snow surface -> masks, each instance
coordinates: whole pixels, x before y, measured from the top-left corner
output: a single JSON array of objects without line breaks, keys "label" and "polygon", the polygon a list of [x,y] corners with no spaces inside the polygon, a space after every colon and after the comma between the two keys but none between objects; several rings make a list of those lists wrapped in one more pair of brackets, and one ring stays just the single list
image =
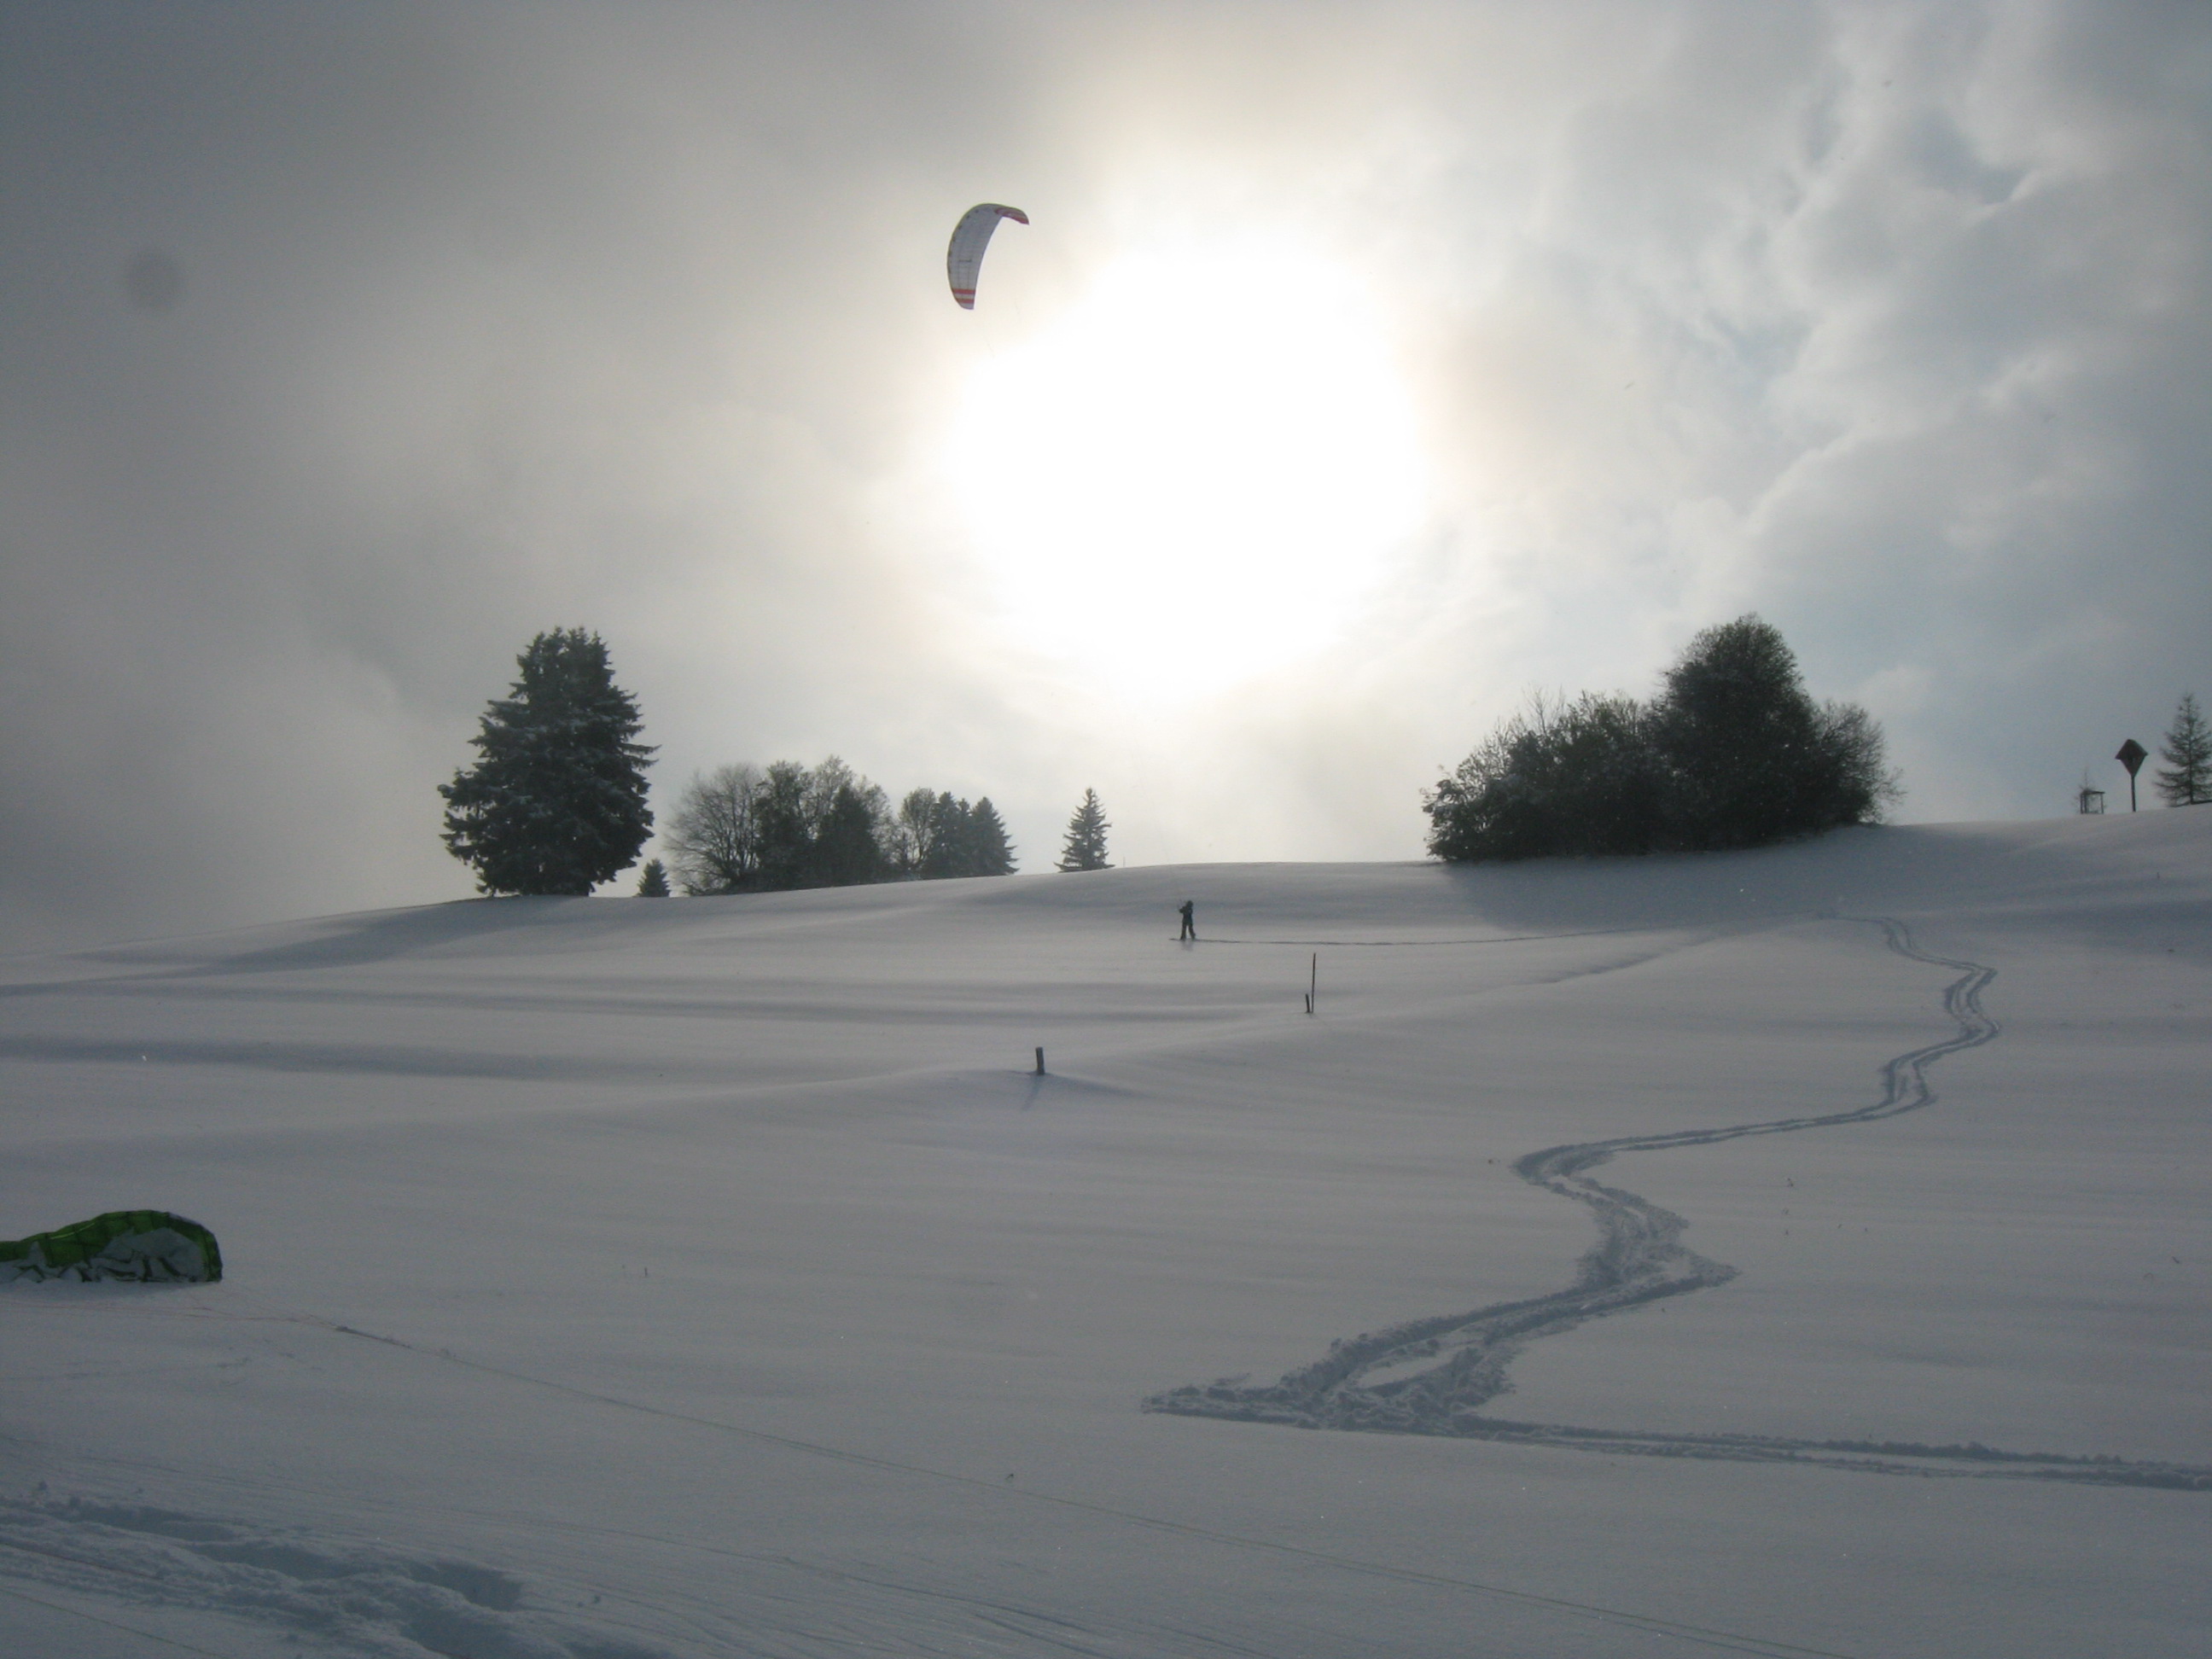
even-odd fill
[{"label": "snow surface", "polygon": [[[127,1206],[174,1209],[216,1231],[229,1276],[212,1287],[23,1285],[0,1291],[0,1653],[30,1656],[434,1654],[488,1659],[865,1654],[1180,1656],[1803,1654],[1971,1656],[2201,1654],[2212,1532],[2212,1262],[2203,1191],[2212,1166],[2212,811],[2021,825],[1887,828],[1747,855],[1458,870],[1407,865],[1157,867],[719,900],[474,902],[0,964],[0,1233],[22,1234]],[[1877,1120],[1618,1155],[1587,1174],[1735,1275],[1528,1340],[1488,1403],[1387,1434],[1146,1411],[1193,1385],[1248,1403],[1346,1339],[1568,1291],[1598,1235],[1593,1210],[1515,1173],[1544,1147],[1856,1111],[1885,1099],[1884,1065],[1921,1050],[1935,1100]],[[1974,969],[1992,1041],[1963,1048]],[[1183,897],[1197,901],[1200,944],[1171,942]],[[1941,1455],[1969,1443],[2042,1462]]]}]

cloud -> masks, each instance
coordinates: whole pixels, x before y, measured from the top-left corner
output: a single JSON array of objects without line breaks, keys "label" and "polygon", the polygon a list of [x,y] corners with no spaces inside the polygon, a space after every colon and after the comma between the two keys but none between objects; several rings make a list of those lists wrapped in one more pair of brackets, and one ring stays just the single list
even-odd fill
[{"label": "cloud", "polygon": [[[1034,868],[1090,784],[1137,858],[1417,855],[1416,792],[1533,684],[1643,689],[1695,629],[1753,608],[1784,627],[1822,695],[1863,696],[1889,724],[1917,817],[2053,813],[2124,735],[2155,736],[2182,689],[2208,692],[2208,23],[2186,8],[1363,5],[1036,8],[14,9],[0,19],[0,137],[12,168],[1,225],[0,944],[82,939],[466,893],[437,840],[434,791],[531,633],[561,624],[599,629],[662,748],[661,798],[696,767],[836,751],[895,790],[921,782],[999,801]],[[1163,224],[1194,236],[1293,231],[1378,298],[1420,427],[1431,495],[1336,639],[1163,717],[990,623],[954,514],[915,483],[979,353],[1044,329]],[[975,199],[1028,207],[1006,308],[968,317],[942,294],[943,237]]]}]

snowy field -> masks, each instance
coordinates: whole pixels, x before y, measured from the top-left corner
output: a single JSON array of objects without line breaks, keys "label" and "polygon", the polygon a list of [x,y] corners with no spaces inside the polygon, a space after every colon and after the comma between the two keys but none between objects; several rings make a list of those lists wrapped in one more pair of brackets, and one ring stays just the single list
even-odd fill
[{"label": "snowy field", "polygon": [[[1747,855],[1461,871],[1413,865],[1149,868],[705,901],[498,901],[352,916],[0,965],[0,1237],[135,1206],[177,1210],[216,1231],[229,1276],[196,1289],[19,1284],[0,1291],[0,1653],[31,1659],[356,1654],[548,1659],[706,1656],[1622,1656],[1679,1652],[1947,1659],[2203,1653],[2212,1559],[2212,811],[2011,825],[1889,828]],[[1202,942],[1171,942],[1187,896]]]}]

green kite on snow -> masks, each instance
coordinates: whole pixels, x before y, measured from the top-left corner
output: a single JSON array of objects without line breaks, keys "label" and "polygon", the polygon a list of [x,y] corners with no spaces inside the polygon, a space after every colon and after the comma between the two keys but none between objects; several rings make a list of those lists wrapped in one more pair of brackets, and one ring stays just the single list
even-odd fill
[{"label": "green kite on snow", "polygon": [[106,1279],[146,1283],[193,1283],[218,1281],[223,1277],[220,1252],[215,1236],[202,1224],[173,1213],[146,1209],[107,1212],[70,1226],[15,1241],[0,1241],[0,1284],[19,1279],[65,1279],[82,1282]]}]

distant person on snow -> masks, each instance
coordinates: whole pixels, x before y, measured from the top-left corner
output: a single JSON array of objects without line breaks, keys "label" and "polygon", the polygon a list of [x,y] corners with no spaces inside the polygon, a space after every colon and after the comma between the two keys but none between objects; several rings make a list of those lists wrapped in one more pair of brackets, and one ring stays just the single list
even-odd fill
[{"label": "distant person on snow", "polygon": [[1194,927],[1194,904],[1193,901],[1186,900],[1181,906],[1178,912],[1182,920],[1182,929],[1178,941],[1195,941],[1197,938]]}]

